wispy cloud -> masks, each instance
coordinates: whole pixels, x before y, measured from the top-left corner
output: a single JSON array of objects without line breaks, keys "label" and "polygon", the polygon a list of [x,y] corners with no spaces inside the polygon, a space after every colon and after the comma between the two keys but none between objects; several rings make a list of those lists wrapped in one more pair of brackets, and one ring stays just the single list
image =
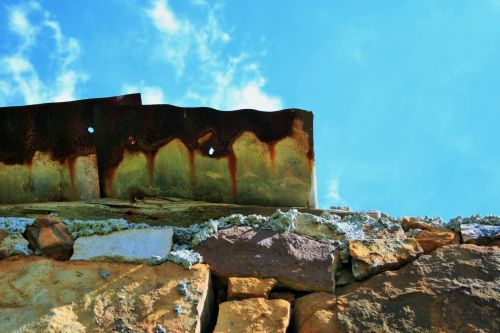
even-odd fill
[{"label": "wispy cloud", "polygon": [[185,94],[171,101],[187,105],[202,105],[222,109],[254,108],[270,111],[281,109],[283,104],[280,98],[269,94],[265,91],[266,79],[262,73],[256,60],[249,53],[242,50],[236,54],[227,54],[227,45],[233,41],[231,33],[222,28],[220,21],[222,8],[220,4],[211,5],[203,1],[194,1],[195,5],[203,7],[205,14],[202,20],[189,19],[173,11],[167,0],[153,0],[145,11],[161,42],[162,55],[167,63],[173,67],[178,77],[184,78],[187,64],[189,65],[189,76],[197,79],[189,81],[183,80],[187,87]]},{"label": "wispy cloud", "polygon": [[[48,11],[41,7],[38,2],[32,1],[21,5],[7,7],[8,27],[11,33],[17,36],[16,47],[11,53],[0,58],[0,103],[4,104],[21,102],[30,104],[53,101],[62,101],[74,99],[76,94],[77,85],[87,79],[86,75],[78,70],[77,65],[80,55],[80,45],[76,39],[64,35],[59,24]],[[47,56],[43,61],[55,70],[44,76],[40,75],[33,63],[33,53],[37,47],[37,43],[42,41],[47,46]]]},{"label": "wispy cloud", "polygon": [[327,197],[328,199],[333,201],[333,203],[338,204],[340,204],[342,200],[340,195],[339,186],[339,179],[336,177],[329,180],[328,185],[328,190]]}]

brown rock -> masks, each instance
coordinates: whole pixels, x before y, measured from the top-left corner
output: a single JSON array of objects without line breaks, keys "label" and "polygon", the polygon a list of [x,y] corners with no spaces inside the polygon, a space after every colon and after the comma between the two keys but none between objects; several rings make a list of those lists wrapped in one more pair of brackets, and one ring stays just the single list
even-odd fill
[{"label": "brown rock", "polygon": [[58,218],[48,215],[46,216],[40,217],[31,225],[27,227],[24,235],[33,250],[38,254],[58,260],[69,260],[73,253],[73,245],[74,241],[69,233],[67,228]]},{"label": "brown rock", "polygon": [[419,229],[429,231],[445,231],[442,229],[437,227],[413,217],[403,217],[401,221],[401,225],[404,231],[408,231],[412,229]]},{"label": "brown rock", "polygon": [[285,333],[289,324],[290,318],[290,303],[284,300],[267,300],[263,298],[252,298],[240,301],[228,301],[219,305],[219,313],[216,326],[213,332],[218,333],[235,332],[242,333],[246,332],[251,333],[267,333],[271,332],[276,333]]},{"label": "brown rock", "polygon": [[413,261],[424,251],[415,239],[410,238],[401,240],[395,239],[383,239],[353,240],[349,241],[348,249],[352,259],[352,271],[355,278],[361,280],[367,277],[381,272],[386,270],[398,268],[407,263]]},{"label": "brown rock", "polygon": [[454,245],[439,248],[430,255],[425,255],[397,271],[388,271],[364,281],[354,291],[338,296],[333,300],[322,293],[316,293],[297,299],[295,303],[293,332],[458,332],[500,332],[500,274],[498,268],[500,264],[500,249],[496,247],[483,247],[472,245]]},{"label": "brown rock", "polygon": [[[161,327],[169,332],[200,332],[209,323],[210,281],[208,266],[199,264],[188,270],[179,265],[168,263],[156,266],[134,264],[76,261],[60,261],[39,257],[27,257],[17,256],[0,261],[0,325],[0,332],[94,332],[98,333],[111,332],[162,332]],[[181,283],[185,288],[180,288]]]},{"label": "brown rock", "polygon": [[296,299],[293,311],[291,327],[291,332],[302,333],[330,333],[335,332],[333,323],[335,315],[333,308],[335,303],[333,294],[324,292],[316,292]]},{"label": "brown rock", "polygon": [[239,300],[249,298],[261,297],[267,299],[272,288],[277,284],[277,280],[273,278],[262,279],[256,278],[246,278],[230,277],[228,280],[228,292],[227,294],[228,300]]},{"label": "brown rock", "polygon": [[449,231],[430,231],[424,230],[414,234],[414,238],[420,245],[424,251],[424,253],[428,254],[440,247],[447,245],[460,244],[460,237],[453,232]]},{"label": "brown rock", "polygon": [[317,241],[307,237],[288,232],[278,233],[267,230],[255,229],[248,227],[233,227],[221,230],[194,249],[203,256],[205,262],[209,264],[215,274],[228,277],[260,277],[265,278],[272,277],[278,280],[278,284],[291,289],[307,291],[333,291],[335,283],[334,279],[338,258],[338,245],[334,243]]},{"label": "brown rock", "polygon": [[281,299],[289,302],[292,307],[293,307],[296,297],[294,293],[289,291],[274,291],[270,293],[269,298],[270,299]]}]

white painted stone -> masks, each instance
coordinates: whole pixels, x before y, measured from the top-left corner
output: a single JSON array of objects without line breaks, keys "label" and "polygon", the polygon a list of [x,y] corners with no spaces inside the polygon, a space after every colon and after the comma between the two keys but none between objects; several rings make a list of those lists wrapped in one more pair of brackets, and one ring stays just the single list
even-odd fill
[{"label": "white painted stone", "polygon": [[153,257],[166,257],[170,252],[172,245],[173,228],[164,228],[160,229],[150,228],[144,229],[135,229],[118,231],[105,235],[94,235],[86,237],[79,237],[74,244],[74,253],[70,260],[85,260],[115,262],[146,262]]}]

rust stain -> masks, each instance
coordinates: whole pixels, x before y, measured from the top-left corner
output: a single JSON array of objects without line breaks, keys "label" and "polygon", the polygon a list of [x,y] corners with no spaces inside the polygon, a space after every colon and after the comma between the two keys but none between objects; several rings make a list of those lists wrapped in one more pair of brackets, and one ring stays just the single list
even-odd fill
[{"label": "rust stain", "polygon": [[235,204],[238,202],[237,197],[237,159],[231,147],[231,151],[230,152],[227,156],[228,168],[230,177],[231,187],[231,192],[233,203]]},{"label": "rust stain", "polygon": [[155,162],[156,157],[154,154],[148,153],[147,152],[146,157],[148,167],[148,171],[149,181],[151,184],[154,182]]},{"label": "rust stain", "polygon": [[273,142],[268,144],[269,151],[269,155],[271,163],[272,172],[275,173],[276,169],[276,146],[277,142]]},{"label": "rust stain", "polygon": [[76,172],[75,168],[76,158],[68,158],[66,161],[68,168],[70,177],[71,191],[71,199],[77,199],[76,179]]},{"label": "rust stain", "polygon": [[190,175],[191,185],[193,188],[196,184],[196,172],[195,157],[195,153],[192,149],[188,149],[189,153],[189,165]]}]

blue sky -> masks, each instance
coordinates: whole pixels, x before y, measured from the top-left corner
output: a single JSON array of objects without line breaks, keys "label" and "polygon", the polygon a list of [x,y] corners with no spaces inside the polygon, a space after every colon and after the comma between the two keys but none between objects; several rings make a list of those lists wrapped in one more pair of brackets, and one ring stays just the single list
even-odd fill
[{"label": "blue sky", "polygon": [[459,215],[500,214],[500,0],[476,0],[292,1],[264,0],[242,1],[167,0],[49,1],[23,1],[3,0],[0,5],[0,106],[97,97],[140,91],[146,103],[166,103],[184,106],[209,106],[224,109],[248,107],[267,110],[295,107],[313,111],[315,115],[315,144],[320,206],[347,205],[355,209],[378,209],[394,215],[439,215],[447,218]]}]

